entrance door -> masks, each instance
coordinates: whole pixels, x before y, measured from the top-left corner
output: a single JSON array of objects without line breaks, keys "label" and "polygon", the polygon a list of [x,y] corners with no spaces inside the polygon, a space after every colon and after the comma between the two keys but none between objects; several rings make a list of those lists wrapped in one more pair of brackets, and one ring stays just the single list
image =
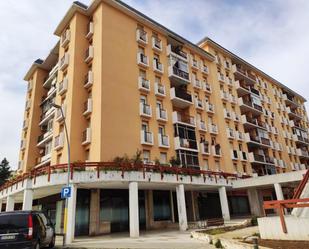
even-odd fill
[{"label": "entrance door", "polygon": [[90,190],[83,189],[79,189],[77,190],[76,211],[76,215],[75,232],[75,236],[82,236],[89,235],[89,223],[90,203]]}]

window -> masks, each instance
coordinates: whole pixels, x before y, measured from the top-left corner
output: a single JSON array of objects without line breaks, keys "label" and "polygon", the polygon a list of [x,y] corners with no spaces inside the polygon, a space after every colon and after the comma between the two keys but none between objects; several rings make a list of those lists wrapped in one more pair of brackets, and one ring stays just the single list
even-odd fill
[{"label": "window", "polygon": [[146,150],[143,150],[143,158],[144,162],[149,162],[150,160],[150,151]]},{"label": "window", "polygon": [[165,153],[161,152],[160,155],[160,163],[165,164],[167,163],[167,153]]},{"label": "window", "polygon": [[215,169],[218,171],[220,171],[220,162],[219,161],[215,161]]},{"label": "window", "polygon": [[204,164],[205,170],[209,170],[209,163],[207,159],[205,161],[204,159]]}]

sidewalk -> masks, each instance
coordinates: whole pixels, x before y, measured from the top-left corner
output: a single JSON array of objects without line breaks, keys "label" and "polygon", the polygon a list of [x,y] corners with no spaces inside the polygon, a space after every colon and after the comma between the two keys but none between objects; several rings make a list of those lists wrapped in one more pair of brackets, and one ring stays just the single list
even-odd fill
[{"label": "sidewalk", "polygon": [[[140,238],[129,238],[129,233],[122,233],[110,235],[94,237],[76,238],[69,248],[90,248],[92,249],[107,248],[111,249],[114,248],[125,249],[123,248],[138,249],[183,249],[214,249],[215,247],[206,243],[202,241],[196,240],[191,238],[190,231],[183,232],[172,230],[174,231],[162,231],[149,231],[141,234]],[[58,240],[58,246],[62,242]],[[60,245],[55,248],[62,248]]]}]

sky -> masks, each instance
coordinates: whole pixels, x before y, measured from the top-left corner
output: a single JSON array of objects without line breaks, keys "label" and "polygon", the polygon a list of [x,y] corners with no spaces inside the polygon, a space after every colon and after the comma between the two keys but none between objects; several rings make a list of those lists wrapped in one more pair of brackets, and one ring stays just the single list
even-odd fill
[{"label": "sky", "polygon": [[[128,4],[192,42],[196,43],[207,36],[276,79],[309,99],[309,4],[309,0],[217,0],[123,0]],[[33,61],[38,58],[45,58],[58,39],[53,32],[73,1],[67,0],[6,0],[0,2],[0,56],[2,60],[0,64],[0,160],[6,156],[13,168],[17,167],[27,85],[23,78]],[[89,4],[91,0],[84,0],[83,3]]]}]

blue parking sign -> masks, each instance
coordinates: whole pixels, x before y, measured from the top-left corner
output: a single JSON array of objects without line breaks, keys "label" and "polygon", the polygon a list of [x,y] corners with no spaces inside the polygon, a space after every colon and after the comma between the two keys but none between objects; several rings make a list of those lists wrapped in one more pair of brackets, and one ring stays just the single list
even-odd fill
[{"label": "blue parking sign", "polygon": [[61,198],[64,199],[71,197],[71,187],[69,186],[65,186],[67,187],[63,187],[61,190]]}]

